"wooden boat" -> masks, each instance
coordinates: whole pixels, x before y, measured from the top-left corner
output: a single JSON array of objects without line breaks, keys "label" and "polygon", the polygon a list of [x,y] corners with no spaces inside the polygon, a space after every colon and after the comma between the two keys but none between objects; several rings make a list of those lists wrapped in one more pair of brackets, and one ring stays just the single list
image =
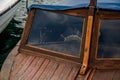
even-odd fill
[{"label": "wooden boat", "polygon": [[35,4],[30,7],[27,20],[21,41],[16,46],[11,52],[4,63],[1,72],[1,80],[119,80],[120,78],[120,40],[119,36],[120,32],[120,1],[118,0],[113,0],[115,1],[110,0],[102,1],[91,0],[89,4],[87,3],[90,6],[81,6],[82,4],[75,6],[67,6],[43,5],[39,5]]},{"label": "wooden boat", "polygon": [[9,22],[10,22],[14,15],[20,3],[20,0],[1,0],[0,3],[1,4],[0,7],[0,33],[6,28]]}]

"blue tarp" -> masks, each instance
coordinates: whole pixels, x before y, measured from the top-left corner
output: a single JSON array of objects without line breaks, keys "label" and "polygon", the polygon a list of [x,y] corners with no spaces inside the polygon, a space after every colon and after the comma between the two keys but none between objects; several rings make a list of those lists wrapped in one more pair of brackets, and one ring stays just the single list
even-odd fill
[{"label": "blue tarp", "polygon": [[[64,10],[78,8],[88,8],[90,3],[90,0],[67,0],[66,2],[61,5],[52,5],[38,4],[32,4],[29,8],[29,9],[34,8],[39,8],[49,10]],[[97,8],[109,10],[116,10],[120,11],[120,0],[97,0]]]},{"label": "blue tarp", "polygon": [[78,8],[84,8],[87,7],[85,8],[89,7],[85,5],[87,4],[82,5],[84,4],[80,5],[70,6],[66,6],[54,5],[49,5],[37,4],[32,4],[29,9],[34,8],[38,8],[48,10],[64,10]]},{"label": "blue tarp", "polygon": [[101,9],[112,10],[116,10],[120,11],[120,0],[97,0],[97,7]]},{"label": "blue tarp", "polygon": [[58,2],[56,6],[56,4],[52,5],[38,4],[32,4],[29,9],[34,8],[39,8],[49,10],[64,10],[68,9],[81,8],[87,8],[89,6],[90,2],[90,0],[67,0],[65,1],[61,4],[58,5]]}]

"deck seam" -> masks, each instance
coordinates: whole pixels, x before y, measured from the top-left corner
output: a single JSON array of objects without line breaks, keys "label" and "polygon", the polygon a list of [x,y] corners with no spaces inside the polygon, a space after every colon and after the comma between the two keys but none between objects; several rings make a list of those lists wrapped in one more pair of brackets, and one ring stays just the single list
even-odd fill
[{"label": "deck seam", "polygon": [[[38,57],[35,57],[27,68],[26,68],[25,72],[20,76],[22,77],[19,77],[19,80],[23,80],[21,79],[24,78],[25,73],[27,73],[27,72],[31,66],[30,65],[33,64],[34,60]],[[30,72],[32,71],[31,69]]]},{"label": "deck seam", "polygon": [[50,80],[52,78],[59,66],[59,64],[58,64],[55,70],[54,69],[54,73],[51,75]]},{"label": "deck seam", "polygon": [[[30,63],[26,68],[27,70],[28,68],[35,58],[35,56],[32,61]],[[22,73],[21,77],[23,75]],[[24,74],[26,71],[25,69],[25,71]],[[20,78],[19,80],[21,80]],[[19,75],[19,72],[18,73]],[[15,80],[16,80],[16,79],[15,78]]]},{"label": "deck seam", "polygon": [[[11,78],[13,78],[13,76],[14,76],[14,79],[16,76],[13,75],[17,75],[19,73],[19,71],[21,71],[22,67],[25,66],[26,64],[24,64],[23,66],[20,66],[20,68],[17,68],[17,72],[15,72],[14,74],[11,74],[12,77],[11,77],[10,80],[13,80]],[[26,59],[23,60],[22,63],[24,62],[25,63],[27,63],[29,59],[32,58],[31,56],[30,57],[28,57],[28,59],[26,60]],[[30,62],[26,68],[30,65]],[[33,57],[33,60],[35,57]],[[25,60],[25,62],[24,61]],[[32,61],[31,61],[32,62]]]},{"label": "deck seam", "polygon": [[[45,66],[44,70],[39,74],[42,74],[43,73],[47,66],[50,61],[51,60],[45,59],[43,62],[43,64],[41,65],[36,73],[37,75],[38,71],[39,73],[41,68],[44,64]],[[36,80],[33,78],[36,78],[35,74],[32,79],[32,80]],[[46,66],[44,63],[45,61],[48,61]],[[40,75],[37,77],[37,80],[39,79]]]},{"label": "deck seam", "polygon": [[[45,59],[44,59],[38,69],[39,70],[43,63],[44,63]],[[32,78],[33,78],[38,71],[37,71],[36,71]],[[40,59],[41,59],[41,58],[40,57]]]}]

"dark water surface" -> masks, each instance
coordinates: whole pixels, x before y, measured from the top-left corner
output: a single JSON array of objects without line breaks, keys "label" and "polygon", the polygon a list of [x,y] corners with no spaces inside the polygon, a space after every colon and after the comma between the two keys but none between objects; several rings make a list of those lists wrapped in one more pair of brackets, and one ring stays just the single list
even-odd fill
[{"label": "dark water surface", "polygon": [[20,24],[22,23],[13,19],[9,24],[5,30],[0,34],[0,70],[1,68],[3,63],[9,53],[14,47],[19,40],[21,36],[23,29],[24,28],[19,28],[15,26]]}]

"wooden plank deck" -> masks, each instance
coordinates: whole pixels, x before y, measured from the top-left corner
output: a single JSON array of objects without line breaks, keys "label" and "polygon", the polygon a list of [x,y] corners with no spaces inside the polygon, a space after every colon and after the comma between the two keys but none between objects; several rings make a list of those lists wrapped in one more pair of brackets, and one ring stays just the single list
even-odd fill
[{"label": "wooden plank deck", "polygon": [[10,72],[15,58],[18,52],[19,42],[18,43],[10,53],[7,57],[7,58],[2,66],[2,68],[0,74],[0,80],[9,80]]},{"label": "wooden plank deck", "polygon": [[89,71],[85,74],[87,75],[82,75],[78,74],[79,72],[79,68],[81,68],[77,65],[64,62],[62,62],[51,59],[40,57],[24,54],[18,54],[16,58],[12,68],[10,76],[10,80],[120,80],[120,70],[103,70],[89,69]]},{"label": "wooden plank deck", "polygon": [[75,80],[79,71],[80,66],[79,68],[79,66],[64,62],[57,61],[50,59],[43,58],[30,55],[23,54],[19,54],[16,58],[14,63],[13,66],[10,77],[10,80]]},{"label": "wooden plank deck", "polygon": [[87,73],[84,75],[80,75],[79,73],[78,75],[80,66],[71,63],[60,61],[55,60],[50,58],[46,58],[34,56],[27,54],[16,54],[18,49],[18,44],[11,52],[8,56],[2,67],[2,69],[0,73],[0,80],[120,80],[120,70],[102,70],[92,69],[88,69]]},{"label": "wooden plank deck", "polygon": [[96,70],[94,76],[93,74],[92,80],[97,80],[95,79],[100,80],[120,80],[120,70],[119,69],[117,70]]}]

